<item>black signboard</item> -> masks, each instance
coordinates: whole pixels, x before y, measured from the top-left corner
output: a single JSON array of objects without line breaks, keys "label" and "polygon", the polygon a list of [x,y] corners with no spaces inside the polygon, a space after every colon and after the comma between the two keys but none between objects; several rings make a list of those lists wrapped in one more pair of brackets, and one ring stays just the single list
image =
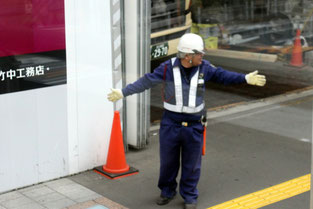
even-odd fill
[{"label": "black signboard", "polygon": [[39,88],[52,86],[57,85],[66,84],[66,57],[65,50],[58,50],[54,51],[30,54],[10,56],[4,57],[0,57],[0,94],[8,93]]}]

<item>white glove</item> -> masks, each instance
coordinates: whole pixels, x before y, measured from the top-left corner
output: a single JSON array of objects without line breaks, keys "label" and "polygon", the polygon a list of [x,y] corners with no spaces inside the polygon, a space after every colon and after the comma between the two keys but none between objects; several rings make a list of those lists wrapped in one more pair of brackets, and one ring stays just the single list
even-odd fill
[{"label": "white glove", "polygon": [[107,99],[112,102],[114,102],[118,100],[123,98],[124,97],[122,92],[121,89],[112,89],[111,87],[111,94],[110,92],[107,96]]},{"label": "white glove", "polygon": [[264,75],[258,75],[258,71],[253,71],[255,72],[250,73],[245,76],[246,82],[251,85],[264,86],[266,83],[266,79]]}]

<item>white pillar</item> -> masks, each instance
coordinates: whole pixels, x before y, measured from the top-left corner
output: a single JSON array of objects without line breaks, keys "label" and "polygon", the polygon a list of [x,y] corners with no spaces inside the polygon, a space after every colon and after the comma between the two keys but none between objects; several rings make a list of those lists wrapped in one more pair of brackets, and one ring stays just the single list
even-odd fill
[{"label": "white pillar", "polygon": [[69,172],[70,174],[89,169],[104,164],[106,160],[113,117],[113,104],[107,100],[107,95],[112,85],[112,69],[113,65],[112,60],[112,49],[110,1],[96,0],[65,0],[66,38],[68,94],[68,127],[69,161]]},{"label": "white pillar", "polygon": [[[134,1],[124,0],[125,16],[125,48],[126,84],[132,83],[145,74],[145,73],[150,72],[150,14],[151,2],[148,0],[138,0]],[[145,146],[147,141],[150,124],[150,91],[145,91],[144,93],[133,95],[126,98],[127,112],[127,143],[135,147],[140,148]]]}]

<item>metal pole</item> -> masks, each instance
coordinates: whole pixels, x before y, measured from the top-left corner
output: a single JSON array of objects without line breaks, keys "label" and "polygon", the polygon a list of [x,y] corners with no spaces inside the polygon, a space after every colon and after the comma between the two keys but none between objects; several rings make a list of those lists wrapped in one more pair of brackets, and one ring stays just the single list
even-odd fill
[{"label": "metal pole", "polygon": [[[139,65],[137,78],[142,76],[146,73],[150,72],[150,33],[151,27],[150,29],[151,4],[151,0],[138,0],[138,12],[139,16],[138,35],[138,60]],[[137,130],[138,130],[137,139],[137,144],[138,148],[142,148],[146,146],[147,142],[150,125],[150,91],[146,91],[138,95],[137,105],[139,114],[137,116],[138,125]]]},{"label": "metal pole", "polygon": [[[121,64],[122,72],[121,71],[122,77],[122,87],[125,87],[126,85],[126,72],[125,59],[126,55],[125,48],[125,10],[124,5],[125,7],[124,0],[120,0],[121,20],[121,54],[122,60],[123,60]],[[126,151],[128,150],[127,133],[127,104],[125,99],[123,99],[123,107],[122,111],[123,125],[123,137],[124,147]]]},{"label": "metal pole", "polygon": [[[142,58],[144,73],[149,73],[151,72],[150,65],[150,43],[151,37],[150,39],[151,29],[151,0],[142,0],[142,1],[144,5],[144,12],[143,10],[144,17],[144,21],[143,23],[145,27],[143,32],[144,36],[144,42],[143,47],[144,51],[144,55]],[[145,120],[142,121],[142,125],[144,129],[144,133],[143,134],[144,138],[143,145],[144,146],[149,143],[148,142],[149,137],[150,121],[150,90],[146,91],[145,90],[143,101],[144,99],[144,110]]]}]

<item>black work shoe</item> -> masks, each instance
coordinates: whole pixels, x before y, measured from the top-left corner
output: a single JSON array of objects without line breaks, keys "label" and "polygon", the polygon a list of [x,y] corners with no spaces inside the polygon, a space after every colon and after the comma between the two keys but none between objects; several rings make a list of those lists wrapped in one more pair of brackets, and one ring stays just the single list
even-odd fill
[{"label": "black work shoe", "polygon": [[165,197],[161,195],[160,198],[155,202],[159,205],[165,205],[169,203],[174,197],[175,196],[171,197]]},{"label": "black work shoe", "polygon": [[184,207],[184,209],[196,209],[196,204],[185,204]]}]

